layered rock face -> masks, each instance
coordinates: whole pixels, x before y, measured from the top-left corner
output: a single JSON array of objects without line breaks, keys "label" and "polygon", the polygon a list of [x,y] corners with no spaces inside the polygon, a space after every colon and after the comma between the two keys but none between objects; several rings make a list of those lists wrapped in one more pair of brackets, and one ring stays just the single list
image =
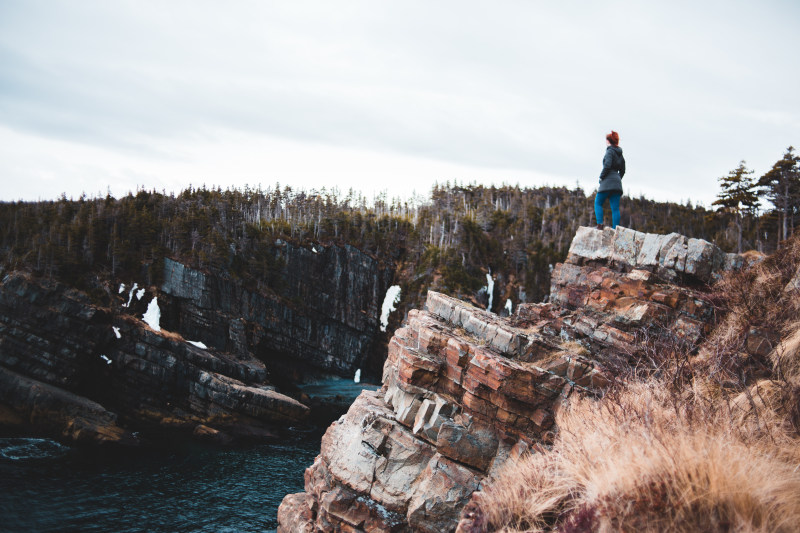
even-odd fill
[{"label": "layered rock face", "polygon": [[376,347],[381,304],[392,279],[393,271],[352,246],[315,246],[312,250],[288,243],[281,243],[276,249],[276,262],[281,268],[272,276],[278,281],[261,291],[248,290],[238,281],[197,271],[169,259],[165,260],[163,285],[165,327],[189,338],[197,339],[220,351],[253,354],[276,369],[298,373],[313,371],[349,376],[360,366],[370,364],[370,358],[378,357],[378,367],[382,358]]},{"label": "layered rock face", "polygon": [[439,293],[429,292],[424,310],[411,311],[404,327],[398,329],[390,342],[381,391],[362,393],[347,413],[327,430],[317,460],[305,472],[305,492],[287,496],[279,511],[280,532],[345,531],[411,531],[440,532],[456,530],[459,513],[474,492],[510,458],[549,444],[554,436],[554,414],[571,394],[596,394],[614,380],[621,371],[646,356],[649,339],[695,345],[711,325],[712,309],[701,290],[725,268],[736,268],[742,263],[738,256],[727,255],[709,243],[674,235],[648,235],[623,228],[600,230],[581,228],[575,237],[567,261],[553,269],[550,303],[520,305],[512,317],[505,319]]},{"label": "layered rock face", "polygon": [[[111,309],[93,305],[85,294],[60,284],[17,273],[8,274],[0,285],[0,423],[76,441],[136,443],[133,430],[171,428],[194,434],[198,438],[222,442],[238,437],[268,438],[283,427],[307,419],[308,407],[276,391],[274,378],[317,373],[331,373],[352,376],[356,367],[369,364],[379,332],[379,308],[393,273],[371,257],[350,246],[316,247],[312,250],[282,242],[276,249],[274,286],[246,289],[241,281],[195,270],[165,258],[162,287],[121,291],[113,296]],[[161,331],[155,331],[139,320],[155,296],[159,302]]]},{"label": "layered rock face", "polygon": [[22,273],[7,275],[0,287],[0,422],[79,442],[115,442],[136,444],[137,438],[132,429],[154,427],[171,428],[192,432],[200,438],[222,441],[234,436],[266,437],[283,424],[305,419],[308,409],[297,401],[276,392],[267,382],[265,365],[253,357],[220,353],[190,344],[177,334],[154,331],[138,319],[92,305],[84,294],[59,284],[34,280]]}]

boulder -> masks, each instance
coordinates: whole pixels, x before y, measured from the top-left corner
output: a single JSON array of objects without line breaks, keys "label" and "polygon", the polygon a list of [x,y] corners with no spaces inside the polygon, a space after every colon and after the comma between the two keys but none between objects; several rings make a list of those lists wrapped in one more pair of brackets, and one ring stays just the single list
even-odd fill
[{"label": "boulder", "polygon": [[608,264],[649,269],[656,272],[667,281],[674,281],[678,275],[684,275],[696,280],[707,283],[717,279],[722,271],[741,268],[743,264],[742,256],[735,254],[726,254],[713,244],[701,239],[689,239],[676,233],[665,235],[643,233],[619,226],[614,230],[599,230],[589,227],[580,227],[570,247],[567,263],[580,265],[590,261]]}]

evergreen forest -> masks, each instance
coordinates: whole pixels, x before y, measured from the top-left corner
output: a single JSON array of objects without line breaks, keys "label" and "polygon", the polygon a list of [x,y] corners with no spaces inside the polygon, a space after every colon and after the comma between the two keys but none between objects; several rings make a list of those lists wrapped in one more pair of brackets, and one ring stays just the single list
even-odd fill
[{"label": "evergreen forest", "polygon": [[[173,258],[198,269],[236,278],[256,290],[269,291],[282,281],[276,275],[281,259],[277,244],[284,240],[304,247],[351,244],[392,268],[403,291],[402,310],[415,307],[429,288],[485,306],[489,303],[487,273],[495,282],[491,310],[501,313],[507,303],[540,302],[547,296],[551,266],[565,259],[571,240],[580,225],[594,225],[594,195],[579,188],[461,185],[435,184],[428,198],[388,199],[384,194],[370,200],[351,190],[346,195],[337,190],[305,191],[278,184],[268,188],[216,189],[190,187],[177,195],[142,189],[121,198],[60,198],[54,201],[0,203],[0,268],[6,271],[21,270],[62,281],[87,292],[100,303],[107,303],[108,287],[118,280],[144,279],[150,285],[159,285],[164,257]],[[714,210],[687,203],[658,202],[642,197],[623,197],[622,226],[645,232],[660,233],[674,232],[714,242],[726,251],[755,249],[768,254],[793,232],[800,202],[797,159],[791,148],[768,174],[756,181],[743,163],[728,176],[720,178],[721,192]],[[761,196],[771,200],[770,208],[759,208]],[[742,195],[743,186],[753,194]]]}]

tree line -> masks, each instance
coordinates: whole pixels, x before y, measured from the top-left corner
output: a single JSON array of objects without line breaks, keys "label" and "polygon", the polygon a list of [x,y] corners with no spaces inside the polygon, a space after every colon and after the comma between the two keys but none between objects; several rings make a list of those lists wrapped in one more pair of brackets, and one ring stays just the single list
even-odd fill
[{"label": "tree line", "polygon": [[[142,189],[120,198],[106,197],[69,199],[64,196],[54,201],[0,203],[0,269],[21,270],[71,283],[101,301],[107,300],[108,288],[116,281],[142,280],[149,284],[159,284],[164,257],[170,257],[196,268],[240,279],[255,290],[270,291],[280,284],[281,261],[279,240],[302,246],[350,244],[392,266],[404,295],[402,307],[416,307],[430,288],[486,306],[487,273],[495,280],[493,311],[502,311],[505,302],[541,301],[549,291],[551,266],[564,259],[578,226],[593,225],[593,194],[577,188],[463,185],[446,183],[434,185],[428,198],[390,199],[384,194],[371,199],[351,190],[345,194],[337,189],[306,191],[283,186],[231,189],[190,187],[176,195]],[[746,246],[768,252],[793,230],[798,204],[797,185],[785,186],[786,176],[796,181],[797,158],[792,155],[793,166],[780,162],[759,182],[775,208],[760,211],[738,190],[750,178],[742,164],[724,183],[716,211],[690,203],[658,202],[642,197],[626,197],[622,204],[622,226],[655,234],[674,232],[715,242],[728,252]]]}]

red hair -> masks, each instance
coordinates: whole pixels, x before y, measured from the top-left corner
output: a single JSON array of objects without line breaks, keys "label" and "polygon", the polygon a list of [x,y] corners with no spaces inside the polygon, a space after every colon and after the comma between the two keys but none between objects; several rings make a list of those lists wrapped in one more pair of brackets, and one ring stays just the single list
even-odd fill
[{"label": "red hair", "polygon": [[619,134],[615,131],[612,130],[608,135],[607,133],[606,138],[612,145],[617,146],[618,146],[619,142]]}]

